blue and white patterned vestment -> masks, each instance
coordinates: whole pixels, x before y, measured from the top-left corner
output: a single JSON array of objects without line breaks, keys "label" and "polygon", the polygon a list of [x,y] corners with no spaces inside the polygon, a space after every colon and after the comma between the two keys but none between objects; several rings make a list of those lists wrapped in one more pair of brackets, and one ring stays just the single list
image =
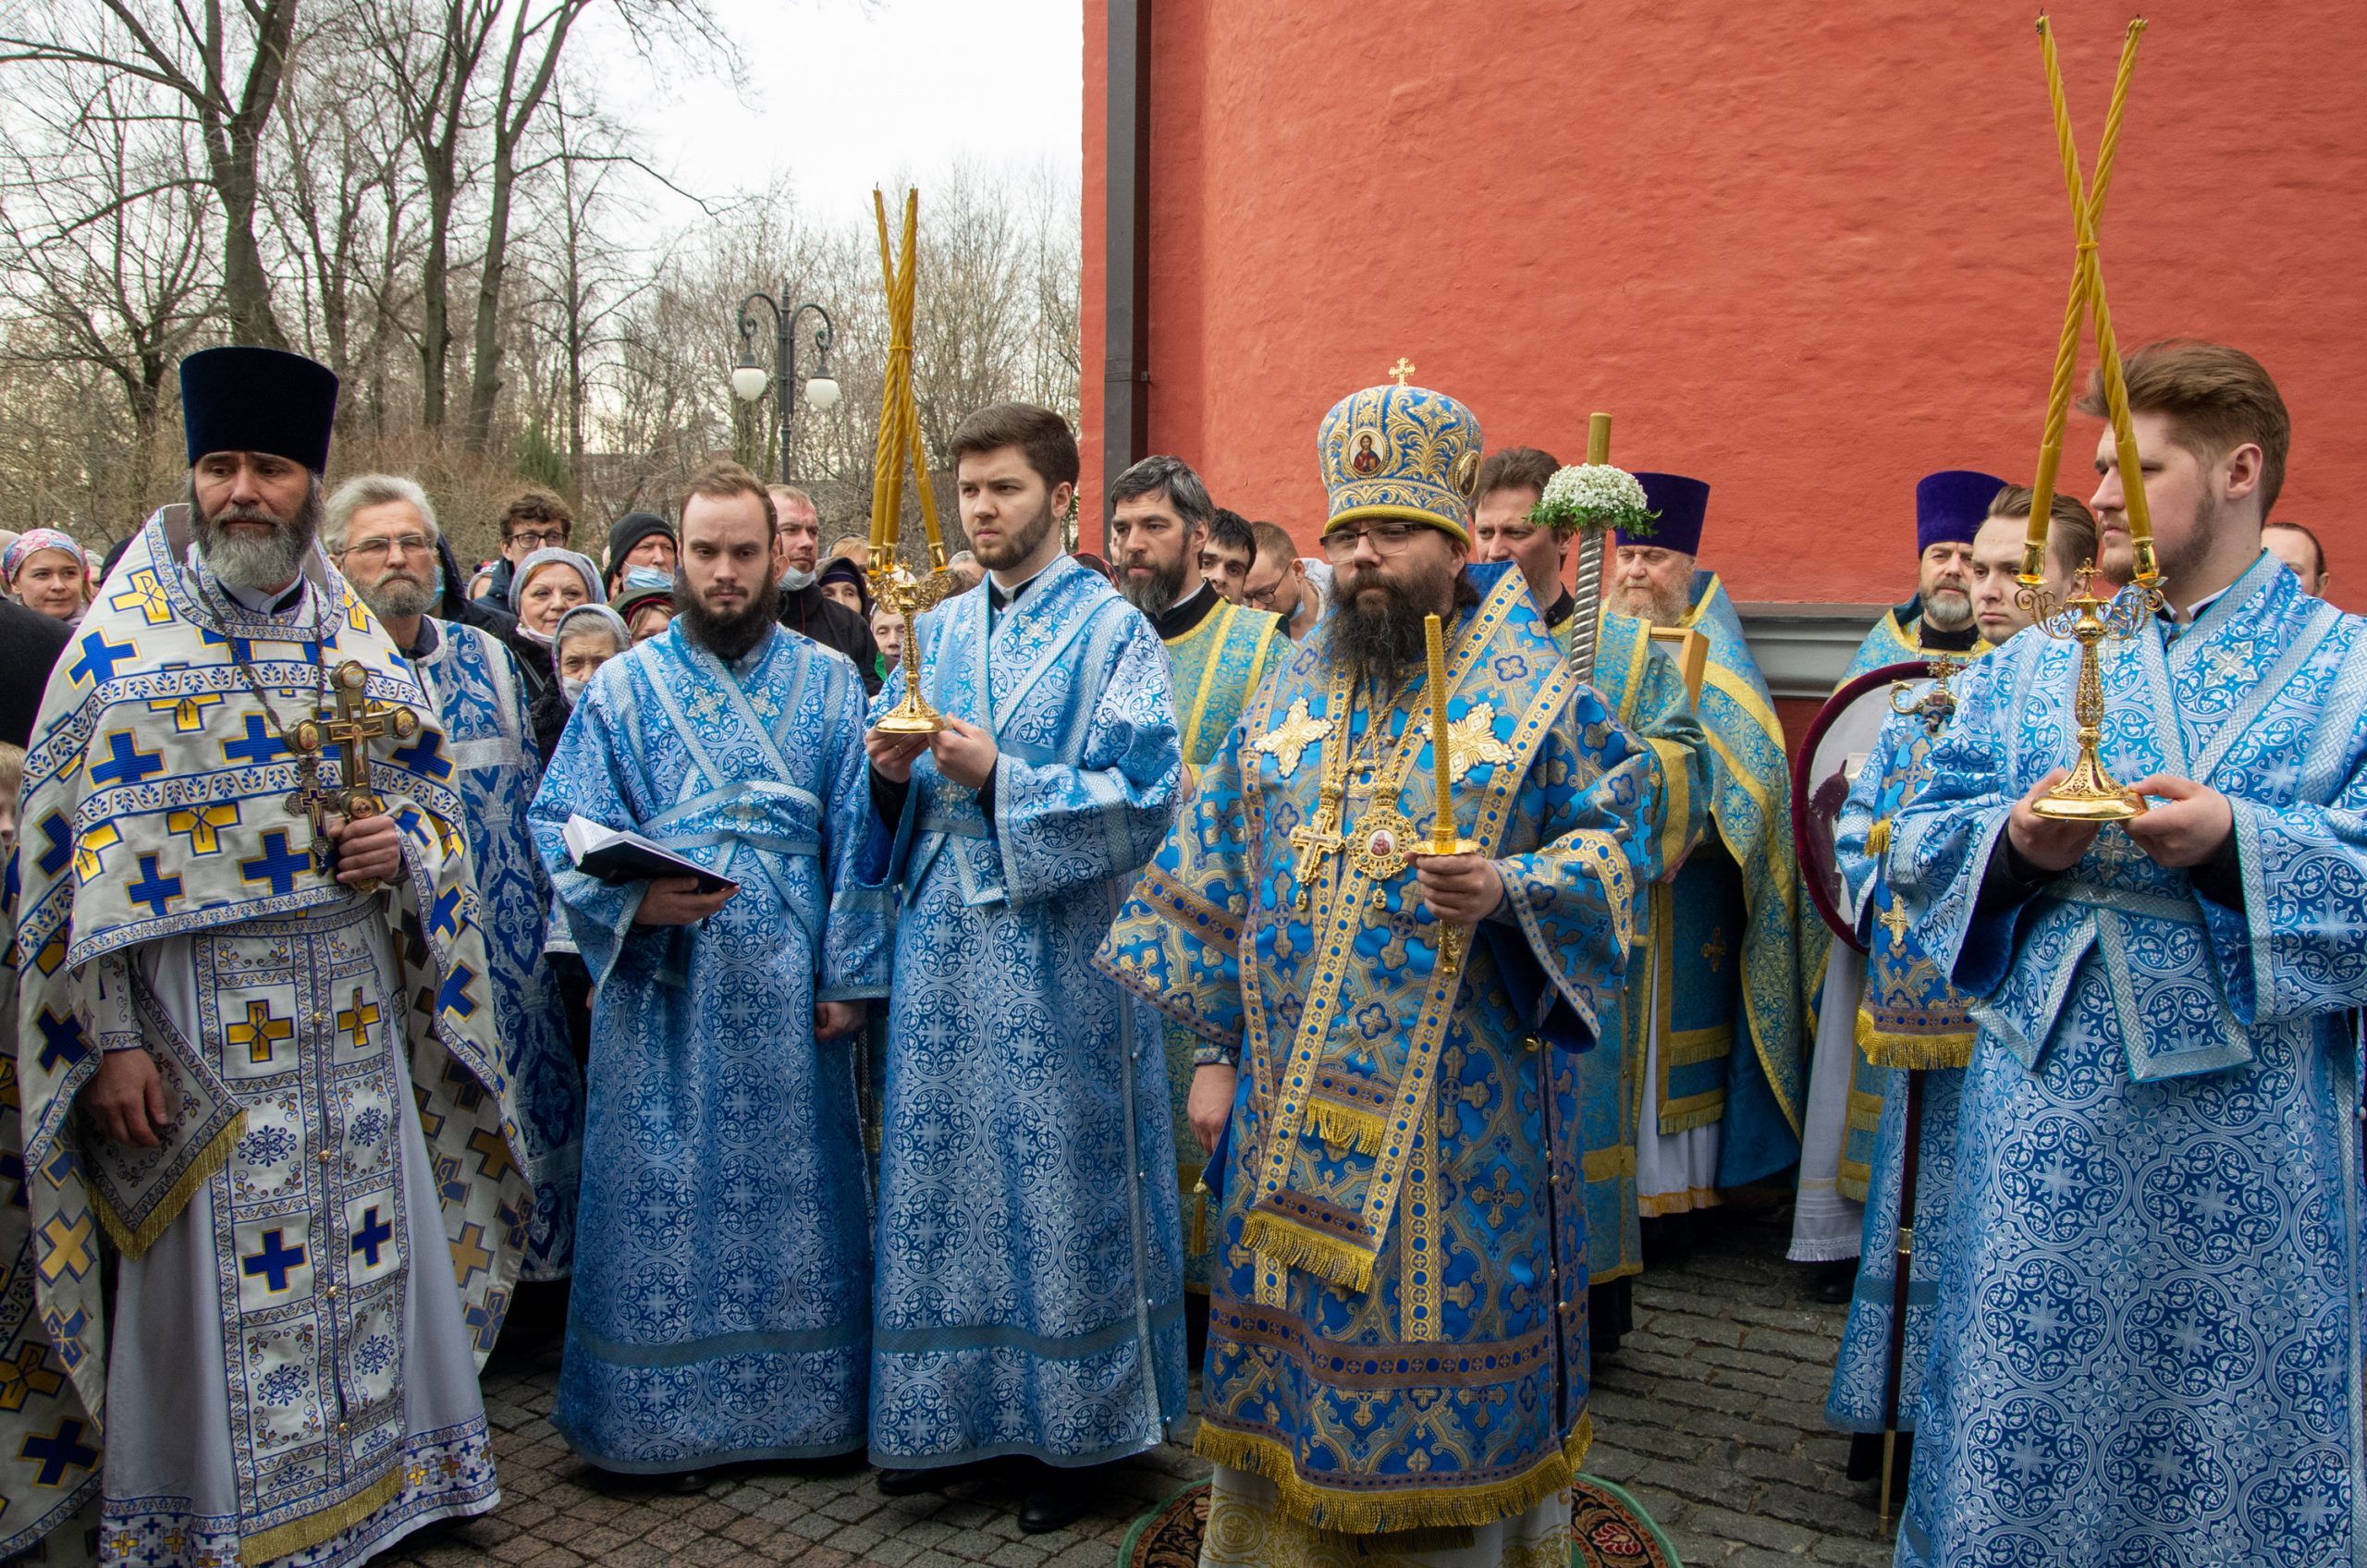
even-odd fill
[{"label": "blue and white patterned vestment", "polygon": [[[1063,556],[991,619],[987,590],[960,594],[919,621],[922,691],[939,711],[992,730],[999,749],[987,816],[975,791],[950,783],[925,754],[913,769],[890,875],[902,890],[882,1107],[879,1247],[875,1302],[871,1448],[879,1464],[925,1468],[1017,1453],[1068,1466],[1098,1464],[1153,1447],[1185,1409],[1181,1240],[1160,1020],[1092,965],[1134,873],[1159,847],[1174,810],[1183,770],[1165,651],[1152,628],[1099,577]],[[876,702],[882,714],[901,695],[893,683]]]},{"label": "blue and white patterned vestment", "polygon": [[2104,652],[2104,765],[2123,782],[2160,771],[2199,779],[2232,800],[2241,907],[2217,901],[2106,826],[2078,866],[2019,905],[1979,913],[1976,893],[2014,799],[2074,753],[2074,645],[2029,632],[1960,676],[1957,717],[1932,758],[1932,782],[1896,820],[1887,870],[1929,949],[1976,1004],[1981,1035],[1964,1082],[1956,1186],[1898,1561],[1903,1564],[2207,1565],[2356,1563],[2361,1537],[2361,1141],[2352,1011],[2367,999],[2367,625],[2306,595],[2273,556],[2263,556],[2175,640],[2157,619]]},{"label": "blue and white patterned vestment", "polygon": [[[573,1448],[607,1470],[644,1473],[846,1452],[863,1445],[868,1329],[869,1207],[855,1099],[854,1037],[816,1041],[815,1003],[882,994],[886,955],[880,896],[852,888],[868,822],[860,677],[845,658],[783,630],[728,668],[676,626],[603,666],[575,709],[532,808],[536,841],[595,987],[577,1259],[555,1425]],[[634,926],[644,883],[609,886],[573,869],[561,832],[571,814],[642,834],[740,884],[721,910],[696,926]]]},{"label": "blue and white patterned vestment", "polygon": [[540,774],[524,680],[504,643],[480,628],[429,619],[421,622],[427,647],[411,656],[411,668],[438,713],[454,771],[449,781],[462,802],[470,866],[483,907],[495,1016],[535,1192],[534,1216],[520,1278],[529,1280],[565,1279],[571,1264],[583,1122],[583,1082],[570,1045],[559,988],[543,952],[552,895],[526,817]]}]

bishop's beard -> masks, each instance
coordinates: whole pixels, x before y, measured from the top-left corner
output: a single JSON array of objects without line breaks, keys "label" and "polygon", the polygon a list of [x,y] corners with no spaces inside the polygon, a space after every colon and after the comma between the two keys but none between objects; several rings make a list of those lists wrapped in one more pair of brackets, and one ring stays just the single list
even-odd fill
[{"label": "bishop's beard", "polygon": [[1428,659],[1424,616],[1434,613],[1449,619],[1454,609],[1477,606],[1479,596],[1461,566],[1452,561],[1399,581],[1390,581],[1376,570],[1342,567],[1335,576],[1335,598],[1329,619],[1331,630],[1331,655],[1335,667],[1346,672],[1353,688],[1370,683],[1377,692],[1394,692]]},{"label": "bishop's beard", "polygon": [[775,626],[779,610],[778,571],[769,571],[764,582],[749,595],[742,609],[720,613],[706,607],[681,576],[677,577],[673,598],[677,619],[690,639],[730,664],[753,651]]},{"label": "bishop's beard", "polygon": [[[201,506],[192,484],[189,503],[200,558],[208,571],[228,584],[257,594],[278,590],[299,575],[318,535],[324,509],[319,476],[313,475],[304,499],[292,518],[283,519],[263,508],[231,505],[211,515]],[[232,521],[273,524],[273,533],[260,538],[227,533],[225,525]]]}]

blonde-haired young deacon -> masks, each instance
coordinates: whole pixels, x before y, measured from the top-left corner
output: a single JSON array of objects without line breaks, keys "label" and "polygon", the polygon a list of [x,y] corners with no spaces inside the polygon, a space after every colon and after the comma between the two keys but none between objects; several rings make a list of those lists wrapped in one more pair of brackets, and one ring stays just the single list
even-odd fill
[{"label": "blonde-haired young deacon", "polygon": [[1971,1005],[1979,1031],[1968,1068],[1899,1564],[2355,1563],[2362,1551],[2359,1010],[2367,1003],[2367,623],[2312,597],[2260,539],[2289,449],[2289,418],[2268,373],[2239,349],[2182,341],[2138,350],[2125,367],[2140,476],[2123,472],[2109,428],[2096,447],[2102,567],[2126,582],[2132,556],[2127,486],[2142,483],[2164,581],[2161,614],[2120,592],[2133,634],[2104,648],[2102,763],[2150,806],[2121,825],[2051,820],[2032,809],[2074,758],[2076,643],[2028,631],[1963,672],[1954,722],[1930,755],[1930,783],[1896,815],[1884,865],[1915,939]]},{"label": "blonde-haired young deacon", "polygon": [[[1587,1257],[1576,1069],[1625,973],[1637,890],[1657,873],[1650,831],[1662,789],[1656,754],[1612,721],[1596,692],[1575,680],[1517,570],[1468,564],[1469,502],[1480,460],[1481,431],[1464,405],[1426,388],[1393,384],[1347,397],[1322,422],[1318,447],[1331,505],[1323,544],[1337,570],[1333,609],[1258,692],[1127,904],[1100,955],[1110,974],[1203,1039],[1192,1101],[1220,1214],[1198,1452],[1218,1463],[1204,1562],[1287,1563],[1369,1550],[1429,1563],[1567,1561],[1570,1476],[1588,1447]],[[1424,617],[1443,620],[1453,824],[1474,852],[1427,855],[1435,815]],[[1441,966],[1444,926],[1460,930],[1460,965]]]},{"label": "blonde-haired young deacon", "polygon": [[[53,672],[28,763],[15,932],[14,1109],[21,1113],[20,1204],[0,1207],[10,1239],[4,1356],[31,1397],[0,1402],[0,1555],[27,1550],[100,1485],[102,1562],[148,1564],[358,1562],[429,1520],[487,1512],[498,1500],[476,1371],[502,1326],[533,1205],[503,1071],[453,760],[434,706],[372,613],[316,546],[337,380],[325,368],[292,353],[238,346],[192,354],[180,367],[191,496],[149,519]],[[366,755],[375,802],[353,802],[340,786]]]}]

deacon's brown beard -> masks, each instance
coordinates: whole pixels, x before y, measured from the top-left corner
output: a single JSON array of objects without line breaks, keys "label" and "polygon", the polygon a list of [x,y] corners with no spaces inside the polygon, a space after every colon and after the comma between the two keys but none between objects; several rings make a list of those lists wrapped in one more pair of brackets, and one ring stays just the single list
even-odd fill
[{"label": "deacon's brown beard", "polygon": [[779,611],[778,570],[768,569],[766,579],[751,593],[742,610],[721,614],[707,607],[681,575],[677,577],[673,596],[675,619],[682,623],[685,635],[728,664],[740,659],[757,646],[776,623]]}]

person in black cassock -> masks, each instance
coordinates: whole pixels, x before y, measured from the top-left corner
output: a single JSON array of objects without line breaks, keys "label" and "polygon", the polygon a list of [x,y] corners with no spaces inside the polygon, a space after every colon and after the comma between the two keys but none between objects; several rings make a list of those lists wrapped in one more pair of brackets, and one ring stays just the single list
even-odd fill
[{"label": "person in black cassock", "polygon": [[[775,547],[780,580],[779,624],[846,655],[856,667],[867,695],[876,694],[882,684],[883,670],[877,646],[865,614],[851,609],[824,593],[818,579],[819,523],[817,508],[806,492],[788,484],[767,485],[779,519]],[[833,570],[854,570],[840,557],[831,563]]]},{"label": "person in black cassock", "polygon": [[12,601],[0,598],[0,742],[28,747],[50,670],[75,631],[71,624],[30,609]]}]

